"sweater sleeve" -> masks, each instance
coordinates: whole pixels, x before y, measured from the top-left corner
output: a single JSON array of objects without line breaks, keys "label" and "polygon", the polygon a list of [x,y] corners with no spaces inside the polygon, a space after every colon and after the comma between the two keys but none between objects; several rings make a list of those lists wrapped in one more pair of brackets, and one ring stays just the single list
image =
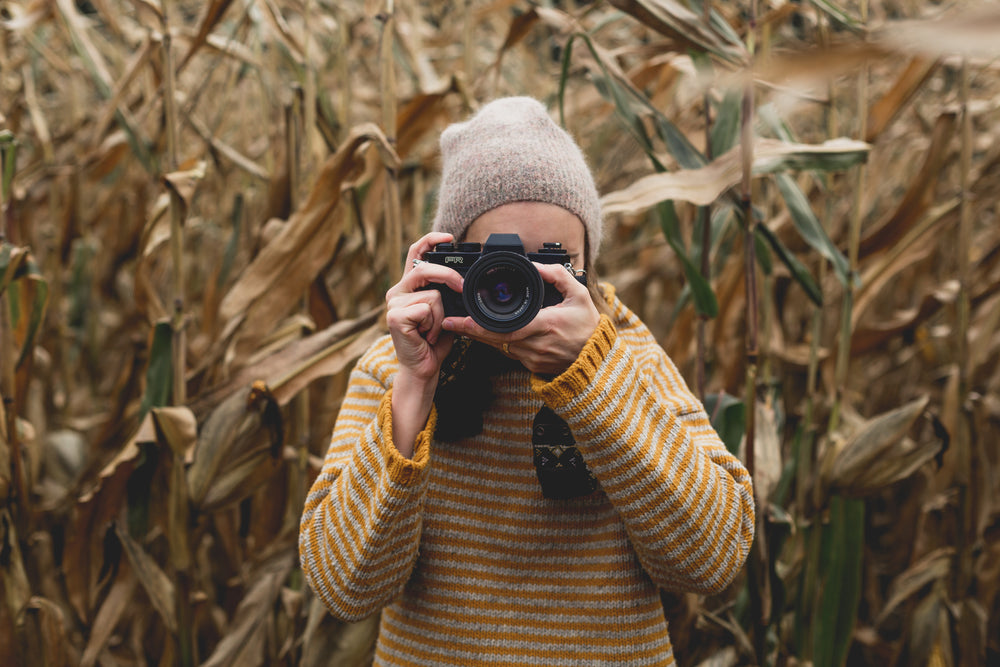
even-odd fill
[{"label": "sweater sleeve", "polygon": [[656,584],[665,589],[709,593],[721,591],[735,578],[749,553],[754,533],[754,504],[751,478],[742,463],[729,453],[712,427],[701,403],[691,394],[670,359],[643,325],[622,335],[605,315],[575,364],[551,381],[533,376],[532,387],[570,426],[585,460],[620,515],[642,565]]},{"label": "sweater sleeve", "polygon": [[392,444],[391,388],[360,364],[353,372],[337,419],[323,468],[309,491],[300,524],[299,547],[301,566],[310,585],[335,617],[349,621],[364,618],[387,604],[402,590],[416,561],[421,529],[422,505],[426,493],[429,444],[434,428],[435,415],[433,411],[424,430],[419,434],[412,459],[405,459]]}]

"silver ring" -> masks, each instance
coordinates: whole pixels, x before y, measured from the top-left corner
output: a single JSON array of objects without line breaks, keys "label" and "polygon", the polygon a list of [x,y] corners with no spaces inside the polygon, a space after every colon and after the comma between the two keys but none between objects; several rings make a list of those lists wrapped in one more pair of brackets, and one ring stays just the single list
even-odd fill
[{"label": "silver ring", "polygon": [[420,264],[425,263],[423,259],[416,258],[412,260],[412,266],[415,267],[419,266]]}]

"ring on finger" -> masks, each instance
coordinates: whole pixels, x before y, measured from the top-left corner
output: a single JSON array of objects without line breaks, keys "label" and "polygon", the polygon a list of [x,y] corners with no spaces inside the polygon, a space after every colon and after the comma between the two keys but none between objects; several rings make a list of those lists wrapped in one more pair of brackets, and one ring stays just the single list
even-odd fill
[{"label": "ring on finger", "polygon": [[417,258],[416,258],[412,260],[412,267],[416,267],[425,262],[424,260]]}]

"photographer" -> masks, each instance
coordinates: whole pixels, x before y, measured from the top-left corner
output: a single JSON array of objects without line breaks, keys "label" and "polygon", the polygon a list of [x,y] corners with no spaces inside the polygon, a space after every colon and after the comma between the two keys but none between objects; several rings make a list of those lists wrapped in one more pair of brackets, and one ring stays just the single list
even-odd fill
[{"label": "photographer", "polygon": [[[713,592],[725,589],[741,568],[753,539],[754,511],[750,478],[741,463],[727,452],[702,407],[643,323],[615,297],[612,288],[557,264],[528,264],[560,298],[515,330],[506,332],[475,312],[446,315],[442,292],[465,293],[470,308],[476,308],[475,290],[497,285],[466,285],[462,273],[427,258],[454,242],[486,243],[494,233],[516,233],[528,253],[550,242],[561,243],[573,268],[591,271],[602,239],[599,201],[593,178],[577,145],[534,99],[508,97],[486,105],[468,121],[447,127],[441,138],[443,169],[434,230],[410,247],[402,279],[387,294],[389,336],[376,343],[357,363],[336,423],[325,464],[306,501],[300,532],[300,561],[312,587],[337,618],[357,620],[383,609],[374,664],[670,665],[674,662],[659,590]],[[530,289],[513,297],[535,298]]]}]

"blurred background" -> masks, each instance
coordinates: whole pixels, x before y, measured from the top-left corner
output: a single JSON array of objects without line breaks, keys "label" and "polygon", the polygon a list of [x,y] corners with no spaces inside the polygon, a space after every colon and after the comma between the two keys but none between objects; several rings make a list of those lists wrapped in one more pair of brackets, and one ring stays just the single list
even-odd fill
[{"label": "blurred background", "polygon": [[611,2],[238,0],[28,0],[0,2],[0,591],[0,657],[5,665],[368,665],[377,619],[345,625],[329,617],[305,586],[297,564],[297,527],[305,493],[319,469],[351,364],[384,329],[383,294],[399,275],[406,247],[428,229],[439,171],[438,134],[495,96],[536,95],[580,142],[596,174],[608,231],[596,272],[646,321],[706,405],[727,445],[753,469],[758,505],[757,540],[744,573],[723,596],[664,595],[677,657],[683,665],[983,665],[1000,663],[1000,326],[1000,3],[926,0],[779,1],[615,0]]}]

